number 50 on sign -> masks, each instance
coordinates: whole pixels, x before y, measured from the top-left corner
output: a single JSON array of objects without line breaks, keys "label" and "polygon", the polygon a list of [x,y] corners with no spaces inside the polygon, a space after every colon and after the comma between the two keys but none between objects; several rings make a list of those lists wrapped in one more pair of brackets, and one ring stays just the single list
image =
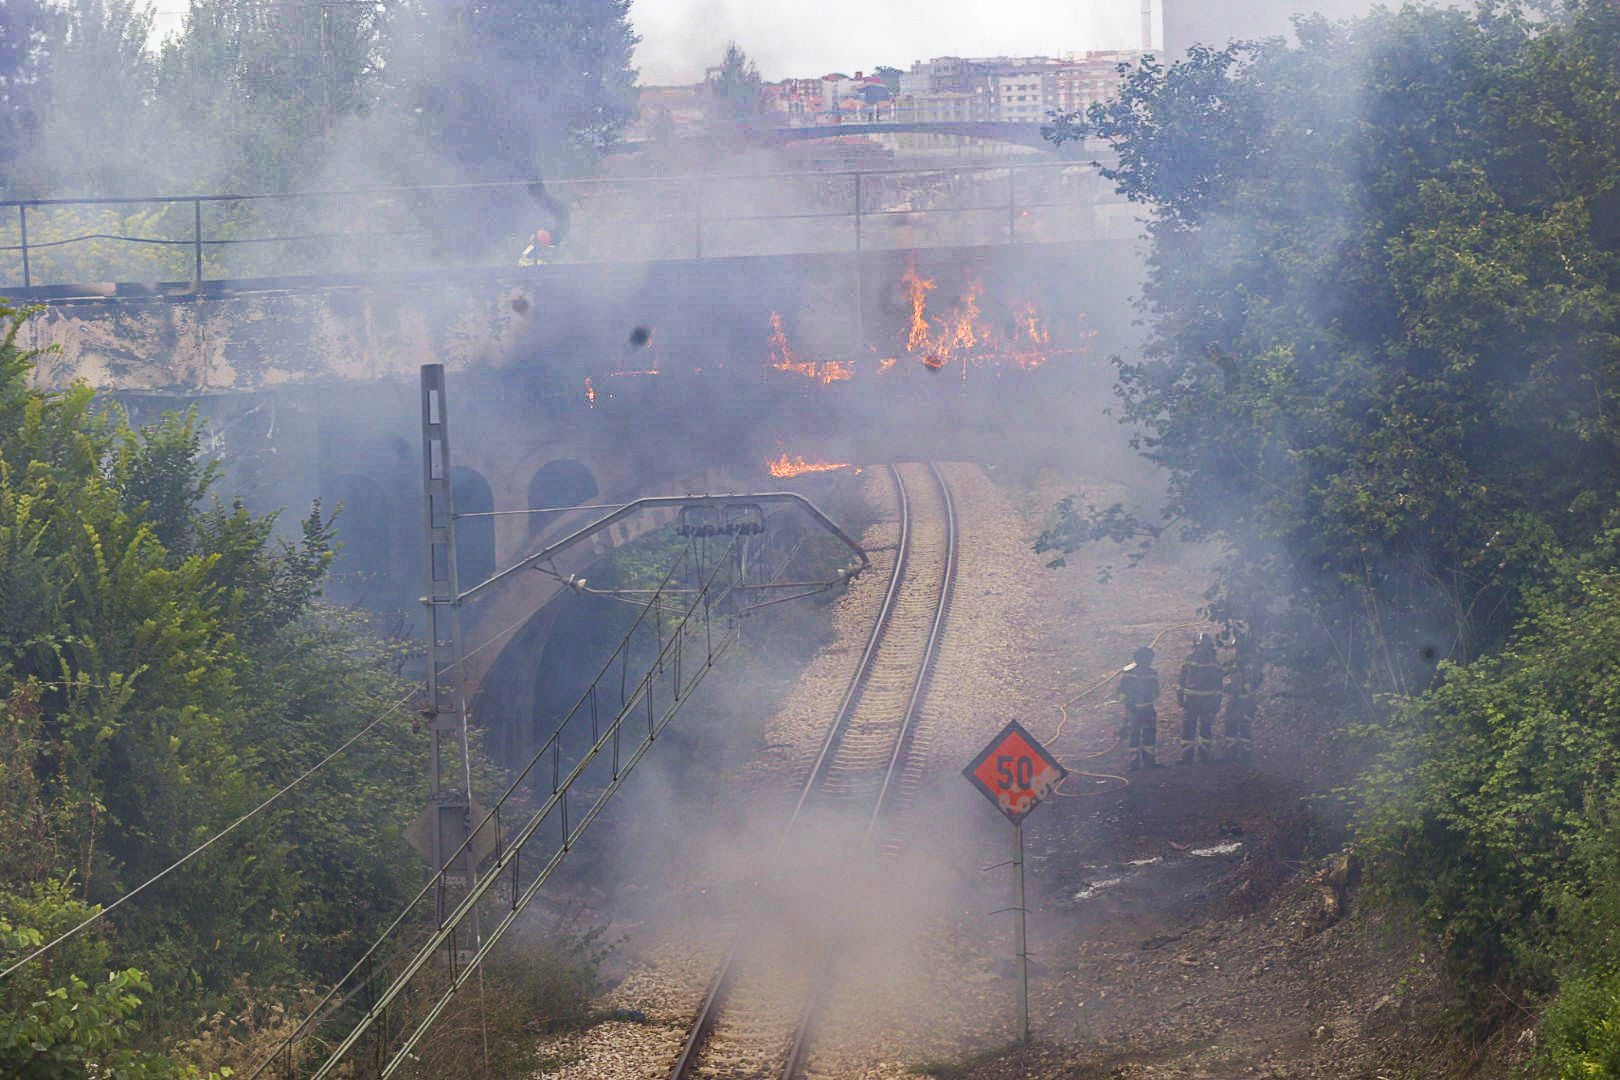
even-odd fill
[{"label": "number 50 on sign", "polygon": [[963,771],[968,780],[1017,826],[1066,775],[1066,771],[1044,747],[1014,720],[1009,723]]}]

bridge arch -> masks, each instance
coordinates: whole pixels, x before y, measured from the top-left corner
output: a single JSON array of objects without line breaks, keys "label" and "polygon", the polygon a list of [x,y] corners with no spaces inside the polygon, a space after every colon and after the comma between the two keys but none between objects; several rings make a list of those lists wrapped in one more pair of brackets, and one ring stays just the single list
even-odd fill
[{"label": "bridge arch", "polygon": [[530,509],[538,508],[583,505],[601,493],[596,477],[586,465],[574,458],[559,458],[547,462],[535,471],[528,485],[527,504]]},{"label": "bridge arch", "polygon": [[[481,517],[458,521],[456,529],[457,565],[461,587],[465,589],[490,577],[496,569],[495,526],[493,517]],[[495,509],[492,488],[482,473],[467,466],[454,466],[450,472],[457,514],[488,513]]]},{"label": "bridge arch", "polygon": [[380,612],[414,611],[420,591],[421,560],[419,476],[409,465],[378,465],[345,472],[331,486],[332,510],[336,512],[340,550],[332,575],[332,591],[336,599]]},{"label": "bridge arch", "polygon": [[[643,510],[547,562],[557,575],[530,573],[518,575],[472,601],[464,611],[464,632],[469,643],[491,645],[469,658],[466,670],[475,717],[506,717],[498,727],[483,726],[492,752],[503,762],[524,763],[583,684],[636,612],[635,607],[607,597],[576,593],[557,579],[572,574],[592,578],[601,570],[596,560],[676,519],[675,508]],[[746,490],[759,479],[751,470],[736,474],[722,467],[697,473],[674,475],[646,495],[672,492]],[[532,475],[548,484],[560,478],[596,483],[596,475],[581,459],[561,458],[546,462]],[[561,517],[573,529],[592,519],[590,511],[569,515],[535,515],[539,519]],[[520,548],[528,554],[547,539],[531,535]],[[635,498],[607,480],[613,499]],[[550,497],[561,488],[541,491]]]}]

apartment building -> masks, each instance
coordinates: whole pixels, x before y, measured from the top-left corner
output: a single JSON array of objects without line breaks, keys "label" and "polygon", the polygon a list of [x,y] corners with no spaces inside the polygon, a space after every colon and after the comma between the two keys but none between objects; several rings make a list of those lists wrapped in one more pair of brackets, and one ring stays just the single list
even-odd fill
[{"label": "apartment building", "polygon": [[1135,64],[1140,59],[1141,53],[1127,51],[1095,51],[1064,61],[1045,73],[1044,97],[1049,110],[1065,113],[1083,111],[1093,104],[1110,99],[1117,93],[1121,79],[1120,66]]},{"label": "apartment building", "polygon": [[991,75],[989,79],[992,107],[992,119],[1004,122],[1039,122],[1045,120],[1049,106],[1047,100],[1047,81],[1051,73],[1043,67],[1030,67]]},{"label": "apartment building", "polygon": [[907,94],[903,92],[893,103],[891,114],[894,123],[930,123],[983,121],[992,119],[990,96],[986,91],[968,92],[941,91]]}]

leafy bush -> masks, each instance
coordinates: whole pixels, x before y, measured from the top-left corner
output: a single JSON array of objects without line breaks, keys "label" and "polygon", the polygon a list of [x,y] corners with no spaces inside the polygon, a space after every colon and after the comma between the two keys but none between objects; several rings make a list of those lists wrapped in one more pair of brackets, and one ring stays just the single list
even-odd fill
[{"label": "leafy bush", "polygon": [[[128,1080],[179,1080],[200,1075],[194,1069],[181,1067],[165,1055],[142,1052],[134,1046],[141,1031],[133,1016],[152,987],[143,972],[132,968],[100,973],[108,952],[105,942],[94,933],[71,940],[45,966],[22,969],[0,987],[0,1075],[17,1080],[79,1080],[98,1075]],[[0,966],[5,965],[91,914],[93,908],[73,898],[64,883],[44,882],[30,899],[0,893]]]},{"label": "leafy bush", "polygon": [[[138,430],[81,385],[53,392],[32,386],[34,354],[16,345],[24,313],[0,305],[0,914],[9,928],[0,956],[14,959],[168,866],[318,761],[401,693],[398,650],[370,636],[360,617],[319,603],[336,531],[317,505],[290,539],[278,538],[275,519],[211,497],[216,470],[200,457],[196,418],[179,414]],[[18,1025],[10,1037],[78,1061],[113,1060],[130,1045],[161,1047],[201,1015],[234,1008],[235,988],[248,979],[263,1004],[336,977],[411,892],[420,867],[400,828],[416,813],[421,737],[396,713],[286,800],[179,872],[160,881],[100,924],[107,936],[84,935],[0,984],[0,1004]],[[62,1019],[98,1009],[107,1021],[100,1045]],[[143,998],[145,1019],[139,1038],[130,1015]]]},{"label": "leafy bush", "polygon": [[140,1030],[132,1017],[151,985],[138,970],[129,969],[109,973],[105,981],[92,987],[76,976],[19,1011],[0,1016],[0,1073],[16,1080],[81,1080],[86,1077],[107,1076],[127,1080],[175,1080],[199,1075],[194,1069],[180,1066],[165,1056],[140,1052],[130,1046]]},{"label": "leafy bush", "polygon": [[1611,967],[1607,972],[1572,977],[1561,983],[1559,994],[1545,1014],[1537,1065],[1544,1075],[1562,1080],[1582,1080],[1620,1076],[1620,968]]},{"label": "leafy bush", "polygon": [[1561,932],[1552,913],[1591,893],[1593,863],[1579,856],[1613,828],[1605,809],[1616,795],[1620,758],[1620,576],[1583,577],[1582,595],[1570,602],[1549,602],[1500,655],[1462,667],[1446,667],[1442,684],[1369,730],[1383,745],[1379,762],[1364,780],[1364,831],[1385,889],[1415,898],[1447,942],[1452,960],[1472,979],[1486,982],[1503,975],[1537,978],[1548,975],[1548,937]]},{"label": "leafy bush", "polygon": [[1410,904],[1443,943],[1452,971],[1478,1011],[1489,1018],[1507,1001],[1503,986],[1553,994],[1540,1065],[1555,1076],[1617,1075],[1597,1065],[1620,1050],[1620,970],[1613,962],[1620,946],[1620,574],[1584,574],[1570,592],[1540,599],[1535,613],[1497,656],[1462,667],[1445,667],[1443,684],[1362,730],[1380,746],[1377,763],[1362,781],[1360,831],[1374,871],[1375,889],[1388,899]]}]

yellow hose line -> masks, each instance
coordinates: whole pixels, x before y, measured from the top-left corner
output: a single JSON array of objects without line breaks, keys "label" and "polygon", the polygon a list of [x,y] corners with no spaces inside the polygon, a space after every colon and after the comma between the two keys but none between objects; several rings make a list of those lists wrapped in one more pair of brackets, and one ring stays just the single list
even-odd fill
[{"label": "yellow hose line", "polygon": [[[1057,797],[1077,798],[1090,797],[1122,791],[1130,786],[1129,778],[1116,774],[1100,773],[1076,770],[1069,772],[1061,782],[1052,790]],[[1118,780],[1122,786],[1095,791],[1071,793],[1062,790],[1062,785],[1075,776],[1089,777],[1101,780]]]},{"label": "yellow hose line", "polygon": [[[1130,786],[1130,778],[1121,775],[1069,769],[1064,780],[1053,789],[1053,795],[1074,798],[1094,796],[1121,791]],[[1071,697],[1057,704],[1060,720],[1051,738],[1053,743],[1061,738],[1071,719],[1068,709],[1099,689],[1109,684],[1123,673],[1122,668],[1113,671],[1087,686]],[[1096,779],[1117,780],[1123,786],[1090,792],[1070,793],[1062,791],[1064,782],[1073,777],[1090,777]],[[1167,635],[1176,631],[1210,625],[1205,621],[1178,624],[1161,630],[1152,640],[1149,647],[1156,648]],[[1122,736],[1116,735],[1115,740],[1102,750],[1079,755],[1070,760],[1094,760],[1111,754],[1121,744]]]}]

